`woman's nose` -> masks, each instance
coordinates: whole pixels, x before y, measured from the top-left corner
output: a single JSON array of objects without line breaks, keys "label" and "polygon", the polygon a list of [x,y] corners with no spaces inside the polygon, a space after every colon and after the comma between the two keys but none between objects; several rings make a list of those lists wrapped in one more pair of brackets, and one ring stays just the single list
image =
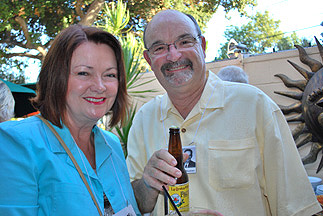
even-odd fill
[{"label": "woman's nose", "polygon": [[96,77],[95,79],[94,77],[93,84],[91,90],[100,93],[104,92],[106,89],[106,87],[101,77]]}]

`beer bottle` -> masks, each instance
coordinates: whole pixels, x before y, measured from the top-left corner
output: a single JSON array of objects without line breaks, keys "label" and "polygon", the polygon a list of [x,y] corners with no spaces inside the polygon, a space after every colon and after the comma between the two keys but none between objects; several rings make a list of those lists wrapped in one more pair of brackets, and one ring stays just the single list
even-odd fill
[{"label": "beer bottle", "polygon": [[[178,127],[172,127],[170,128],[169,129],[169,144],[168,149],[169,153],[173,155],[177,161],[177,163],[176,168],[177,168],[182,172],[182,176],[181,177],[177,179],[176,185],[172,186],[169,186],[169,191],[168,191],[174,202],[180,212],[184,212],[189,211],[189,181],[188,176],[183,164],[183,154],[181,141],[180,136],[180,131]],[[173,206],[170,201],[170,200],[167,199],[167,196],[165,196],[165,205],[167,205],[167,208],[165,208],[165,214],[175,212],[175,210]]]}]

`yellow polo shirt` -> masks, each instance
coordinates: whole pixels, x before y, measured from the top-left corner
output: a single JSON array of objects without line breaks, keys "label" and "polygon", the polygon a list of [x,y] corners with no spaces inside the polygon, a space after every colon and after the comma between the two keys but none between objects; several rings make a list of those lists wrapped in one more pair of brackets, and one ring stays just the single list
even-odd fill
[{"label": "yellow polo shirt", "polygon": [[[253,86],[245,84],[221,81],[214,73],[210,72],[207,83],[201,98],[186,119],[184,120],[170,101],[167,95],[158,96],[147,103],[139,110],[134,119],[128,138],[128,156],[127,161],[130,177],[133,180],[141,178],[146,164],[153,153],[162,148],[168,148],[168,128],[174,125],[181,128],[181,135],[182,145],[185,146],[191,143],[195,134],[194,143],[196,147],[196,163],[197,173],[189,174],[190,206],[217,210],[225,216],[262,216],[266,215],[289,216],[309,216],[322,210],[317,201],[300,158],[289,128],[284,116],[276,104],[260,90]],[[163,196],[160,194],[153,215],[164,215]],[[201,121],[201,116],[205,112]]]}]

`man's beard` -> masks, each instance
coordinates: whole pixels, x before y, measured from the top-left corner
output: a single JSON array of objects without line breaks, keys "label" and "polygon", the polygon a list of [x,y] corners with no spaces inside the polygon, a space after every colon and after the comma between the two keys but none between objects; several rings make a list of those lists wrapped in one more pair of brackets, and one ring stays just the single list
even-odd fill
[{"label": "man's beard", "polygon": [[[186,59],[179,61],[170,63],[166,63],[161,67],[161,71],[168,82],[173,85],[180,85],[185,83],[190,80],[193,76],[193,65],[191,61],[187,59]],[[170,69],[178,67],[187,67],[189,66],[190,69],[187,69],[183,71],[178,72],[180,71],[173,72],[167,71]]]}]

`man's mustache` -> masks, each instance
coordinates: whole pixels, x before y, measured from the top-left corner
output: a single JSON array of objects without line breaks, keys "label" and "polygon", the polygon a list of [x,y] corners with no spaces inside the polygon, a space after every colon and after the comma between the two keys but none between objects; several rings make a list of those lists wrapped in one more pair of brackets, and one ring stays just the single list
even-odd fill
[{"label": "man's mustache", "polygon": [[165,73],[165,71],[175,67],[177,67],[185,65],[190,66],[192,68],[193,63],[189,60],[187,59],[183,59],[185,60],[182,60],[174,62],[166,63],[162,65],[161,70],[164,75]]}]

